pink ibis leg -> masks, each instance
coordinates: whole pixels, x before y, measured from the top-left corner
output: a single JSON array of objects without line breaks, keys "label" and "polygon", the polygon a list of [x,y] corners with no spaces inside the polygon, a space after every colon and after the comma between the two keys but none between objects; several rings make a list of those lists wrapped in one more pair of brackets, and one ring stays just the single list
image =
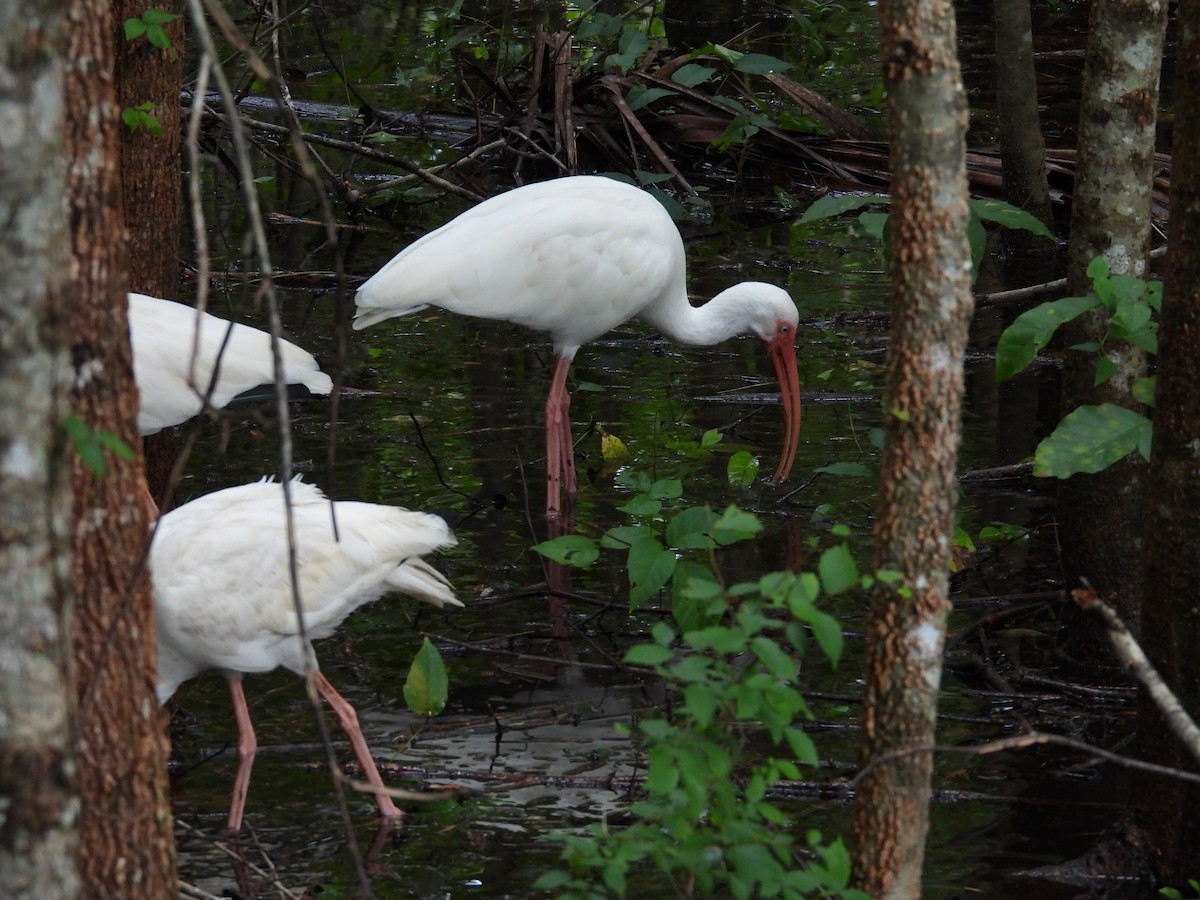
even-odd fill
[{"label": "pink ibis leg", "polygon": [[253,728],[240,677],[229,677],[228,685],[239,735],[238,744],[238,757],[239,763],[234,785],[228,821],[228,829],[233,832],[240,830],[242,822],[250,777],[257,746],[256,736]]},{"label": "pink ibis leg", "polygon": [[577,493],[577,487],[569,413],[570,409],[570,396],[565,384],[572,360],[566,357],[558,356],[545,408],[547,460],[547,518],[557,518],[562,510],[562,493],[572,499]]},{"label": "pink ibis leg", "polygon": [[[356,757],[368,783],[377,787],[384,787],[384,783],[362,733],[355,709],[334,688],[319,670],[315,675],[315,683],[318,690],[330,705],[334,712],[340,725],[349,738]],[[376,793],[375,797],[381,817],[385,819],[396,819],[403,816],[402,811],[396,807],[391,798],[382,793]]]}]

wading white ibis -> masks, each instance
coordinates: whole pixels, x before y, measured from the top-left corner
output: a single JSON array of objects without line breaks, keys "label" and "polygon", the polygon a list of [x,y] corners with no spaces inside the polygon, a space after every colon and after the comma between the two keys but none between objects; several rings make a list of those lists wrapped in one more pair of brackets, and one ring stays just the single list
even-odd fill
[{"label": "wading white ibis", "polygon": [[[150,563],[156,608],[158,653],[157,690],[160,702],[166,702],[183,682],[208,669],[220,669],[227,679],[239,735],[239,762],[228,820],[230,831],[240,828],[257,743],[242,687],[242,674],[268,672],[281,665],[303,676],[306,647],[300,639],[289,570],[282,485],[267,480],[214,492],[179,507],[161,517],[152,541]],[[370,503],[339,501],[332,505],[317,487],[297,480],[291,482],[299,587],[308,639],[326,638],[358,607],[392,591],[438,606],[461,606],[444,576],[419,557],[457,543],[443,520],[435,515]],[[384,785],[351,706],[318,671],[315,681],[349,738],[360,767],[371,785]],[[389,820],[402,815],[390,798],[376,794],[380,814]]]},{"label": "wading white ibis", "polygon": [[[140,392],[139,429],[144,436],[181,423],[203,411],[204,397],[217,368],[217,381],[208,405],[219,410],[246,391],[275,382],[270,334],[256,328],[234,323],[178,302],[129,293],[129,317],[135,378]],[[279,341],[285,381],[291,385],[303,385],[313,394],[326,395],[332,391],[332,380],[320,370],[314,356],[291,342]],[[199,341],[194,367],[191,362],[198,329]]]},{"label": "wading white ibis", "polygon": [[680,233],[664,207],[644,190],[604,177],[574,176],[521,187],[487,200],[409,245],[357,290],[355,329],[434,306],[464,315],[513,322],[550,335],[557,360],[545,408],[548,479],[547,516],[554,519],[561,510],[560,490],[577,493],[566,384],[569,365],[580,347],[635,316],[677,343],[710,346],[744,332],[764,339],[780,383],[785,422],[784,446],[775,481],[786,480],[797,450],[800,425],[800,396],[794,344],[799,313],[785,290],[762,282],[745,282],[730,287],[702,306],[692,307],[687,296],[685,251]]}]

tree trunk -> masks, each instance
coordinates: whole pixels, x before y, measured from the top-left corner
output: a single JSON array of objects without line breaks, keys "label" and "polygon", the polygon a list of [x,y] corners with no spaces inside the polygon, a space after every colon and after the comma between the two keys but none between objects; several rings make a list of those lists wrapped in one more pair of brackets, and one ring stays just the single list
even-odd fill
[{"label": "tree trunk", "polygon": [[[1045,168],[1045,145],[1038,112],[1038,92],[1032,40],[1032,21],[1029,0],[1003,0],[994,4],[998,118],[1005,200],[1029,212],[1051,228],[1052,218]],[[1023,230],[1012,230],[1005,237],[1024,249],[1045,251],[1050,243]]]},{"label": "tree trunk", "polygon": [[[966,102],[956,55],[954,6],[931,0],[880,2],[884,79],[888,92],[892,182],[892,325],[886,388],[886,432],[876,539],[875,568],[900,572],[900,582],[878,584],[872,598],[867,633],[868,666],[860,761],[864,764],[885,754],[933,744],[948,602],[948,576],[956,495],[955,466],[959,442],[963,358],[972,309],[965,158]],[[860,783],[854,814],[854,882],[876,898],[920,897],[932,760],[929,753],[914,753],[880,763]]]},{"label": "tree trunk", "polygon": [[[163,130],[157,135],[146,129],[121,128],[121,182],[128,238],[127,268],[129,290],[172,299],[177,299],[179,273],[180,159],[180,93],[182,81],[183,21],[182,17],[164,26],[172,42],[172,50],[159,49],[143,37],[128,41],[124,39],[123,21],[140,16],[148,8],[144,0],[123,0],[115,6],[114,37],[117,46],[116,81],[120,108],[136,107],[145,103],[153,104],[152,114]],[[181,14],[179,0],[156,0],[152,7],[164,13]]]},{"label": "tree trunk", "polygon": [[[1143,610],[1143,646],[1152,662],[1189,711],[1200,711],[1200,608],[1196,604],[1193,565],[1200,557],[1200,120],[1193,114],[1181,114],[1175,119],[1169,233],[1159,347],[1152,459],[1147,479],[1147,533],[1155,536],[1146,546],[1146,596],[1154,598]],[[1197,874],[1196,848],[1200,846],[1200,789],[1139,773],[1134,796],[1140,801],[1139,820],[1157,854],[1158,871],[1166,883],[1181,887]],[[1180,36],[1176,66],[1176,110],[1193,112],[1200,107],[1200,0],[1186,0],[1179,6]],[[1198,771],[1143,691],[1138,714],[1138,757],[1164,765]]]},{"label": "tree trunk", "polygon": [[[1166,0],[1145,0],[1136,3],[1096,0],[1092,10],[1080,114],[1080,158],[1075,180],[1068,265],[1068,289],[1071,295],[1087,294],[1092,289],[1085,270],[1094,257],[1104,255],[1112,273],[1144,277],[1150,223],[1152,172],[1159,74],[1167,11]],[[1141,540],[1143,463],[1131,457],[1096,475],[1076,475],[1060,485],[1059,533],[1068,588],[1086,578],[1104,600],[1113,606],[1135,633],[1139,632],[1143,549]],[[1068,352],[1064,371],[1062,407],[1064,415],[1082,404],[1114,403],[1143,411],[1129,393],[1134,380],[1146,374],[1146,354],[1126,343],[1110,341],[1106,348],[1118,371],[1106,384],[1094,388],[1095,358],[1091,353]],[[1064,328],[1066,346],[1102,340],[1107,319],[1097,311],[1081,317]],[[1084,656],[1107,655],[1107,647],[1089,618],[1083,629],[1072,629],[1074,650]]]},{"label": "tree trunk", "polygon": [[0,483],[0,715],[0,897],[68,898],[78,895],[78,789],[74,756],[73,699],[70,666],[70,487],[63,424],[67,416],[67,338],[61,302],[68,252],[61,136],[66,4],[19,0],[0,12],[0,83],[7,85],[0,99],[4,128],[0,138],[0,220],[6,224],[0,247]]},{"label": "tree trunk", "polygon": [[[151,596],[142,563],[149,537],[148,522],[139,498],[144,482],[139,459],[125,460],[108,452],[103,473],[96,473],[74,457],[75,584],[79,602],[74,642],[77,667],[80,777],[84,802],[80,818],[81,868],[85,896],[166,897],[176,895],[172,855],[173,843],[166,776],[165,719],[155,693],[155,635]],[[131,448],[138,445],[136,425],[137,399],[132,375],[124,275],[124,234],[119,175],[120,112],[116,104],[112,10],[105,0],[72,0],[67,99],[68,196],[76,268],[71,316],[72,358],[76,372],[71,405],[91,431],[113,434]]]},{"label": "tree trunk", "polygon": [[[123,21],[141,16],[147,8],[146,0],[120,0],[114,19],[118,100],[121,109],[152,103],[152,114],[162,128],[158,135],[146,129],[121,128],[121,180],[128,237],[128,290],[176,300],[179,286],[180,180],[180,94],[182,82],[183,17],[164,25],[172,44],[172,50],[159,49],[143,36],[128,42],[124,38]],[[163,503],[175,459],[175,428],[167,428],[145,439],[144,447],[147,477],[152,495]],[[164,13],[181,14],[180,0],[157,0],[152,7]]]}]

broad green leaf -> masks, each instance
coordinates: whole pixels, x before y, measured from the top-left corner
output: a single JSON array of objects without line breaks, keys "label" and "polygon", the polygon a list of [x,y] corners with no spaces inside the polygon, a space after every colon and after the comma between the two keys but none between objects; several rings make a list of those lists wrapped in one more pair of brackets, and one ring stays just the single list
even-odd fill
[{"label": "broad green leaf", "polygon": [[1099,472],[1136,450],[1149,460],[1152,427],[1150,420],[1138,413],[1115,404],[1105,404],[1097,406],[1082,406],[1065,417],[1052,434],[1040,443],[1035,453],[1034,474],[1043,477],[1067,478],[1074,474]]},{"label": "broad green leaf", "polygon": [[834,596],[850,588],[858,582],[859,574],[857,566],[846,544],[839,544],[824,551],[819,559],[818,570],[824,590],[829,596]]},{"label": "broad green leaf", "polygon": [[628,664],[655,667],[670,661],[674,655],[670,648],[656,644],[639,644],[631,647],[624,656],[623,661]]},{"label": "broad green leaf", "polygon": [[842,628],[837,619],[830,615],[814,608],[807,618],[808,623],[819,646],[833,666],[837,666],[843,650],[844,642],[844,636]]},{"label": "broad green leaf", "polygon": [[152,7],[147,9],[141,17],[144,22],[150,25],[164,25],[181,18],[180,14],[166,12],[166,11]]},{"label": "broad green leaf", "polygon": [[709,528],[716,518],[715,514],[706,507],[690,507],[671,517],[667,527],[666,540],[669,546],[681,549],[707,549],[710,545]]},{"label": "broad green leaf", "polygon": [[1109,356],[1101,356],[1097,360],[1093,386],[1098,386],[1105,383],[1115,375],[1117,370],[1117,365]]},{"label": "broad green leaf", "polygon": [[664,88],[652,88],[645,85],[634,85],[626,95],[626,102],[631,111],[635,111],[667,96],[677,96],[677,92]]},{"label": "broad green leaf", "polygon": [[724,546],[743,540],[748,539],[762,530],[762,524],[754,515],[743,511],[731,504],[709,530],[713,538],[719,545]]},{"label": "broad green leaf", "polygon": [[799,762],[812,766],[819,766],[819,754],[811,738],[804,732],[797,728],[790,728],[785,730],[784,734],[792,754]]},{"label": "broad green leaf", "polygon": [[1150,376],[1136,379],[1131,386],[1131,393],[1136,401],[1148,406],[1154,406],[1155,402],[1156,380],[1156,376]]},{"label": "broad green leaf", "polygon": [[701,438],[700,444],[702,448],[708,448],[714,446],[723,440],[723,434],[716,429],[710,429],[703,434]]},{"label": "broad green leaf", "polygon": [[699,728],[708,728],[712,723],[717,709],[716,696],[709,685],[691,684],[684,689],[684,700],[687,711],[694,719]]},{"label": "broad green leaf", "polygon": [[439,714],[445,707],[448,694],[448,681],[444,663],[436,646],[426,637],[412,663],[403,690],[404,698],[411,711],[420,716],[431,716]]},{"label": "broad green leaf", "polygon": [[734,70],[750,74],[765,74],[775,72],[782,72],[792,68],[790,64],[769,55],[754,53],[748,53],[738,58],[733,64]]},{"label": "broad green leaf", "polygon": [[630,545],[627,566],[632,587],[630,595],[630,610],[640,607],[666,585],[674,571],[677,559],[674,553],[664,549],[657,539],[650,537],[643,537]]},{"label": "broad green leaf", "polygon": [[753,484],[757,475],[759,467],[759,460],[747,451],[738,451],[729,458],[727,465],[727,481],[734,486],[747,486]]},{"label": "broad green leaf", "polygon": [[887,224],[890,218],[890,214],[876,211],[863,211],[858,217],[858,221],[866,234],[878,241],[885,242]]},{"label": "broad green leaf", "polygon": [[1054,235],[1044,223],[1030,213],[1004,201],[987,199],[973,199],[968,202],[972,210],[983,220],[997,223],[1007,228],[1024,230],[1053,240]]},{"label": "broad green leaf", "polygon": [[671,77],[672,81],[688,87],[693,87],[709,80],[715,75],[717,70],[711,67],[695,63],[689,63],[679,68]]},{"label": "broad green leaf", "polygon": [[147,31],[147,23],[137,18],[125,19],[123,25],[125,40],[133,40],[142,35]]},{"label": "broad green leaf", "polygon": [[795,660],[781,649],[777,642],[769,638],[760,635],[751,641],[751,648],[756,656],[773,678],[787,682],[793,682],[798,674]]},{"label": "broad green leaf", "polygon": [[798,221],[799,225],[837,216],[867,206],[886,205],[890,203],[890,197],[886,195],[874,194],[844,194],[838,195],[828,194],[812,203]]},{"label": "broad green leaf", "polygon": [[1026,368],[1038,351],[1047,345],[1059,326],[1098,306],[1100,301],[1094,294],[1080,297],[1070,297],[1044,303],[1021,314],[1001,335],[996,350],[996,382],[1004,381]]},{"label": "broad green leaf", "polygon": [[616,526],[608,530],[601,538],[600,542],[602,546],[608,549],[626,550],[637,540],[645,536],[653,536],[653,532],[645,525],[626,525],[624,526]]},{"label": "broad green leaf", "polygon": [[662,505],[660,501],[645,495],[638,495],[617,509],[632,516],[644,517],[657,515],[661,511]]},{"label": "broad green leaf", "polygon": [[596,540],[580,535],[571,534],[562,536],[537,544],[532,549],[554,562],[579,568],[584,568],[592,564],[600,556]]},{"label": "broad green leaf", "polygon": [[682,482],[678,479],[660,479],[652,483],[646,491],[647,494],[656,499],[664,500],[671,499],[676,499],[682,496],[683,491]]}]

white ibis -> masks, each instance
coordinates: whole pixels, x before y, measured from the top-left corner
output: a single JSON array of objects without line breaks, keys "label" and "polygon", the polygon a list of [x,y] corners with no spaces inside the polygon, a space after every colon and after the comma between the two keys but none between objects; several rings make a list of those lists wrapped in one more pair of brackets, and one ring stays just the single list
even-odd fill
[{"label": "white ibis", "polygon": [[[240,679],[244,673],[268,672],[281,665],[303,676],[307,646],[300,639],[289,570],[282,485],[264,480],[211,493],[169,512],[160,519],[151,545],[150,560],[157,621],[159,702],[166,702],[183,682],[208,669],[221,669],[227,678],[239,734],[239,764],[227,823],[232,832],[240,828],[257,743]],[[392,590],[437,606],[461,606],[444,576],[419,557],[457,542],[439,516],[384,505],[343,501],[331,504],[317,487],[296,480],[291,482],[299,587],[308,639],[326,638],[356,609]],[[318,671],[315,682],[348,736],[360,766],[371,785],[384,785],[351,706]],[[379,813],[388,820],[402,815],[389,796],[376,794]]]},{"label": "white ibis", "polygon": [[774,480],[787,478],[799,444],[800,396],[794,344],[798,320],[796,305],[782,288],[759,282],[745,282],[728,288],[700,307],[692,307],[687,296],[685,251],[679,231],[663,206],[648,193],[625,183],[597,176],[574,176],[521,187],[489,199],[409,245],[357,290],[355,329],[434,306],[465,315],[515,323],[550,334],[557,360],[545,407],[548,478],[547,517],[554,518],[561,512],[560,487],[573,497],[576,485],[566,377],[578,348],[631,318],[643,320],[676,342],[687,345],[712,345],[742,333],[754,334],[765,340],[780,383],[785,420],[784,450]]},{"label": "white ibis", "polygon": [[[270,334],[253,327],[233,323],[181,303],[129,293],[129,316],[135,378],[140,392],[139,429],[144,436],[183,422],[204,410],[204,397],[216,369],[217,381],[208,405],[220,409],[244,392],[275,381]],[[313,355],[286,340],[279,343],[286,383],[302,385],[314,394],[329,394],[333,388],[331,378],[320,370]],[[193,348],[198,342],[198,353],[192,366]]]}]

